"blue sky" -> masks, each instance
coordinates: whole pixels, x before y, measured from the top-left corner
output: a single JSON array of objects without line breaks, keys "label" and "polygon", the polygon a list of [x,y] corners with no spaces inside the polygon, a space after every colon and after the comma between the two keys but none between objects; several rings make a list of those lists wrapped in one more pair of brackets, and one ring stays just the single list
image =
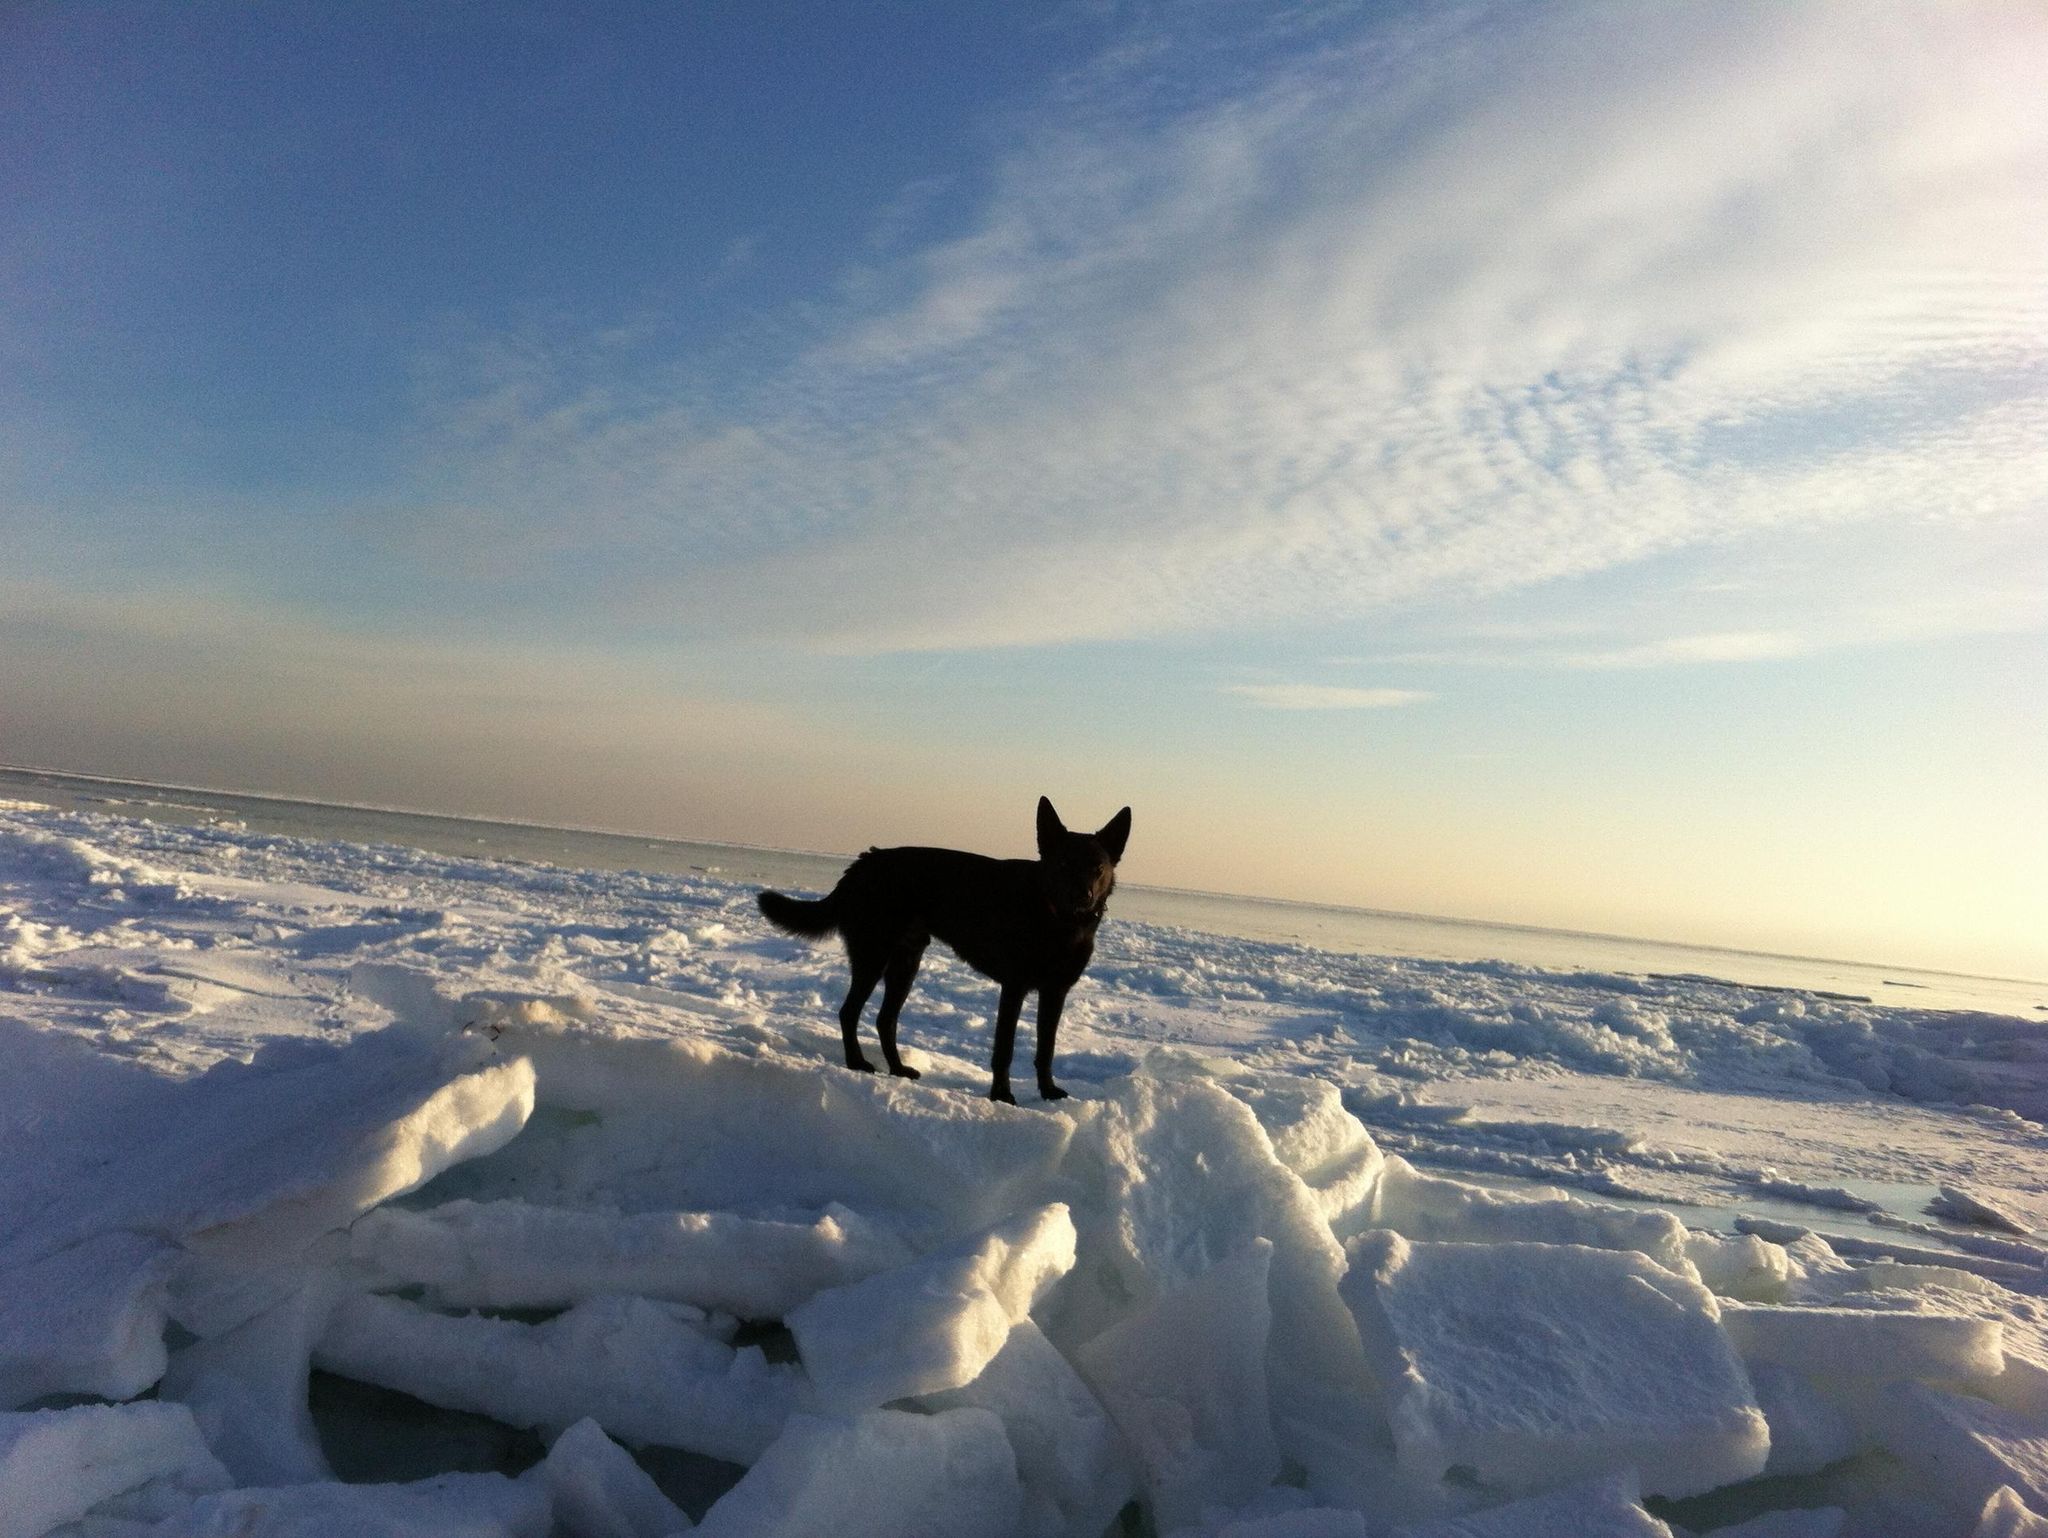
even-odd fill
[{"label": "blue sky", "polygon": [[1972,969],[2047,973],[2048,609],[2048,18],[2016,1],[1891,9],[1847,5],[41,5],[0,22],[0,757],[60,767],[814,848],[920,841],[1023,853],[1039,790],[1085,819],[1135,804],[1131,879]]}]

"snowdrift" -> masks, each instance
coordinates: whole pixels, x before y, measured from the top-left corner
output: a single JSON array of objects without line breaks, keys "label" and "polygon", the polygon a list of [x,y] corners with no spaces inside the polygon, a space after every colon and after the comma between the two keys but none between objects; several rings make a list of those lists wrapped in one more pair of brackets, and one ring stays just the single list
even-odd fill
[{"label": "snowdrift", "polygon": [[[394,1023],[343,1048],[197,1084],[164,1128],[19,1225],[0,1248],[0,1538],[337,1534],[656,1538],[673,1533],[1098,1537],[1106,1532],[1239,1538],[1664,1533],[2029,1532],[2048,1508],[2048,1372],[2010,1349],[1994,1282],[1959,1270],[1844,1261],[1824,1244],[1691,1232],[1673,1218],[1546,1191],[1514,1196],[1423,1173],[1384,1152],[1333,1085],[1164,1052],[1052,1109],[1001,1107],[951,1088],[850,1074],[772,1044],[655,1037],[611,1025],[586,999],[439,993],[428,974],[364,974]],[[524,1469],[342,1483],[347,1431],[314,1415],[315,1378],[523,1434]]]}]

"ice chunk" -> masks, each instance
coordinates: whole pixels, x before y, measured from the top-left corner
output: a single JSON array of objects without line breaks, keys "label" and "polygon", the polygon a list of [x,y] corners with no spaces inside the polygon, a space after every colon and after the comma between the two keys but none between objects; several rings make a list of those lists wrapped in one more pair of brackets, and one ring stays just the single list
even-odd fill
[{"label": "ice chunk", "polygon": [[569,1538],[670,1538],[693,1526],[687,1515],[674,1505],[627,1451],[611,1440],[594,1420],[584,1419],[569,1427],[556,1440],[535,1473],[551,1497],[555,1522]]},{"label": "ice chunk", "polygon": [[2010,1486],[2002,1487],[1987,1500],[1980,1514],[1971,1538],[2048,1538],[2048,1520],[2032,1510]]},{"label": "ice chunk", "polygon": [[27,1412],[0,1412],[0,1538],[38,1538],[55,1526],[78,1519],[105,1500],[154,1481],[169,1481],[194,1495],[228,1487],[231,1477],[208,1450],[190,1410],[179,1404],[137,1403]]},{"label": "ice chunk", "polygon": [[903,1263],[911,1258],[901,1238],[836,1205],[809,1224],[749,1218],[730,1213],[649,1212],[624,1216],[503,1200],[486,1202],[458,1200],[423,1211],[384,1206],[364,1215],[351,1231],[351,1256],[378,1288],[421,1285],[431,1300],[449,1306],[507,1308],[562,1307],[602,1293],[625,1293],[688,1303],[750,1319],[779,1319],[821,1290],[847,1283]]},{"label": "ice chunk", "polygon": [[1918,1383],[1901,1383],[1891,1395],[1882,1435],[1887,1448],[1924,1477],[1933,1493],[1956,1508],[1974,1516],[2001,1486],[2010,1486],[2031,1509],[2048,1509],[2048,1435],[2031,1419],[1982,1400],[1934,1389]]},{"label": "ice chunk", "polygon": [[1945,1379],[1997,1375],[2003,1367],[2001,1322],[1940,1313],[1897,1310],[1729,1304],[1722,1311],[1722,1324],[1747,1363],[1775,1362],[1818,1382],[1842,1376],[1925,1379]]},{"label": "ice chunk", "polygon": [[1136,1460],[1157,1528],[1164,1533],[1196,1521],[1207,1507],[1235,1508],[1271,1482],[1282,1467],[1271,1424],[1265,1364],[1270,1325],[1269,1272],[1275,1247],[1270,1240],[1254,1239],[1243,1249],[1084,1345],[1074,1363],[1112,1416]]},{"label": "ice chunk", "polygon": [[794,1403],[800,1374],[791,1365],[770,1365],[756,1346],[735,1350],[705,1328],[703,1315],[687,1306],[626,1297],[593,1298],[537,1326],[482,1316],[448,1317],[395,1297],[355,1296],[337,1305],[318,1341],[315,1360],[330,1371],[411,1394],[432,1404],[482,1413],[515,1426],[553,1429],[588,1417],[623,1439],[676,1447],[735,1462],[750,1462],[775,1438]]},{"label": "ice chunk", "polygon": [[207,1496],[184,1513],[151,1530],[150,1538],[375,1538],[548,1538],[552,1518],[547,1493],[537,1485],[492,1474],[449,1474],[406,1484],[358,1484],[324,1483],[235,1490]]},{"label": "ice chunk", "polygon": [[[1369,1223],[1386,1158],[1362,1122],[1344,1106],[1338,1087],[1324,1081],[1287,1074],[1247,1074],[1222,1081],[1227,1090],[1250,1107],[1270,1139],[1274,1156],[1303,1179],[1334,1232],[1343,1235]],[[1146,1065],[1151,1069],[1161,1057],[1157,1053]]]},{"label": "ice chunk", "polygon": [[1012,1538],[1017,1526],[1021,1494],[1011,1449],[999,1420],[988,1411],[963,1407],[928,1416],[886,1409],[845,1417],[794,1416],[783,1435],[709,1511],[696,1531],[700,1538],[928,1538]]},{"label": "ice chunk", "polygon": [[1021,1538],[1051,1538],[1070,1533],[1100,1534],[1135,1492],[1135,1480],[1112,1423],[1094,1394],[1033,1321],[1026,1319],[1015,1324],[1004,1347],[971,1384],[922,1397],[927,1408],[981,1407],[998,1415],[1014,1450],[1025,1500]]},{"label": "ice chunk", "polygon": [[528,1060],[516,1058],[457,1075],[427,1094],[421,1102],[366,1135],[325,1179],[294,1181],[280,1197],[247,1216],[213,1226],[191,1236],[188,1242],[215,1255],[267,1259],[293,1246],[303,1247],[324,1233],[343,1228],[374,1205],[417,1188],[445,1168],[499,1149],[523,1128],[534,1107],[535,1073]]},{"label": "ice chunk", "polygon": [[1457,1466],[1509,1492],[1537,1491],[1572,1478],[1633,1465],[1650,1493],[1682,1497],[1758,1473],[1768,1457],[1768,1431],[1741,1364],[1718,1325],[1716,1300],[1703,1288],[1634,1253],[1552,1245],[1430,1243],[1375,1229],[1352,1241],[1344,1289],[1390,1402],[1399,1463],[1417,1477],[1438,1479]]},{"label": "ice chunk", "polygon": [[1513,1241],[1631,1251],[1648,1256],[1667,1270],[1691,1276],[1687,1229],[1674,1217],[1662,1211],[1625,1209],[1559,1193],[1553,1196],[1510,1195],[1458,1180],[1418,1172],[1404,1158],[1389,1158],[1381,1180],[1377,1224],[1415,1239],[1485,1243]]},{"label": "ice chunk", "polygon": [[1249,1107],[1207,1079],[1159,1080],[1138,1076],[1124,1080],[1078,1133],[1069,1173],[1099,1194],[1083,1211],[1082,1263],[1047,1325],[1047,1333],[1063,1347],[1085,1340],[1166,1292],[1184,1287],[1220,1263],[1241,1256],[1254,1239],[1270,1240],[1271,1334],[1266,1346],[1269,1399],[1280,1449],[1309,1470],[1311,1490],[1327,1490],[1354,1462],[1358,1445],[1384,1436],[1356,1329],[1337,1292],[1345,1261],[1317,1199],[1298,1174],[1276,1157],[1271,1141]]},{"label": "ice chunk", "polygon": [[324,1324],[333,1297],[331,1278],[315,1275],[281,1303],[223,1335],[193,1343],[172,1356],[160,1397],[190,1406],[208,1444],[239,1484],[262,1486],[298,1484],[331,1478],[306,1402],[312,1342]]},{"label": "ice chunk", "polygon": [[2003,1358],[2003,1369],[1996,1377],[1971,1384],[1972,1390],[2003,1406],[2048,1424],[2048,1368],[2008,1350]]},{"label": "ice chunk", "polygon": [[1928,1204],[1929,1212],[1958,1222],[1985,1227],[2024,1237],[2031,1232],[2029,1225],[1998,1204],[1978,1194],[1953,1185],[1941,1185],[1937,1197]]},{"label": "ice chunk", "polygon": [[1074,1266],[1076,1234],[1067,1207],[1054,1203],[1010,1220],[903,1267],[820,1293],[786,1317],[821,1408],[844,1412],[873,1408],[904,1397],[957,1387],[973,1380],[1004,1346],[1013,1325],[1027,1316],[1049,1287]]},{"label": "ice chunk", "polygon": [[1858,1447],[1855,1430],[1839,1408],[1792,1371],[1773,1362],[1749,1363],[1749,1375],[1770,1431],[1770,1450],[1765,1472],[1773,1476],[1811,1474],[1851,1454]]},{"label": "ice chunk", "polygon": [[1396,1529],[1393,1538],[1671,1538],[1671,1529],[1640,1506],[1638,1481],[1632,1472],[1623,1472],[1469,1515]]},{"label": "ice chunk", "polygon": [[51,1394],[86,1394],[121,1400],[143,1392],[164,1372],[165,1287],[175,1252],[167,1242],[133,1232],[105,1232],[35,1261],[0,1272],[0,1285],[9,1303],[0,1313],[0,1409],[12,1409]]},{"label": "ice chunk", "polygon": [[1788,1286],[1804,1275],[1804,1269],[1784,1246],[1753,1234],[1724,1235],[1693,1230],[1685,1236],[1685,1251],[1703,1284],[1720,1297],[1759,1302],[1783,1302]]}]

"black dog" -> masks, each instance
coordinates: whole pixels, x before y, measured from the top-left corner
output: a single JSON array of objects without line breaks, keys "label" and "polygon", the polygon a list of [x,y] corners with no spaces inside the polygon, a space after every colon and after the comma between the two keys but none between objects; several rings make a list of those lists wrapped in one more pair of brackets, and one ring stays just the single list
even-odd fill
[{"label": "black dog", "polygon": [[922,847],[872,848],[855,860],[824,899],[804,902],[770,890],[758,894],[759,908],[778,928],[813,939],[838,931],[848,954],[852,981],[839,1013],[847,1067],[872,1072],[857,1039],[861,1013],[878,980],[885,984],[876,1027],[890,1074],[914,1078],[920,1075],[900,1062],[895,1039],[898,1016],[930,938],[940,939],[964,961],[1000,984],[990,1099],[1015,1104],[1008,1073],[1024,996],[1039,993],[1035,1070],[1042,1099],[1066,1097],[1051,1077],[1056,1035],[1065,997],[1088,963],[1132,823],[1128,806],[1094,834],[1069,832],[1046,797],[1037,807],[1038,861],[1002,860],[954,850]]}]

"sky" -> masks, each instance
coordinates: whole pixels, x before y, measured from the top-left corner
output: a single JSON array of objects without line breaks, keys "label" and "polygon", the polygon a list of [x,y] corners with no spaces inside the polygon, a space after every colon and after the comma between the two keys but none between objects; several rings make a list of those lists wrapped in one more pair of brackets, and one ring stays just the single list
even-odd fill
[{"label": "sky", "polygon": [[1025,856],[1039,793],[1082,827],[1134,806],[1125,880],[2034,978],[2048,977],[2048,78],[2048,9],[2004,3],[1044,4],[94,3],[0,8],[0,762],[828,852],[915,841]]}]

